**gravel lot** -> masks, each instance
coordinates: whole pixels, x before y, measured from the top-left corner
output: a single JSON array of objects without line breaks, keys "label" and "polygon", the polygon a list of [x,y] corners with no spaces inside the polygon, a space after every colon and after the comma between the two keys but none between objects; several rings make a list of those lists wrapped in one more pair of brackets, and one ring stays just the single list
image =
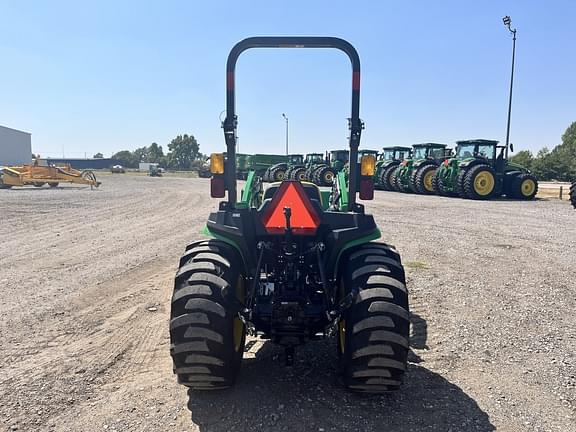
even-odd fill
[{"label": "gravel lot", "polygon": [[107,175],[100,190],[63,186],[55,190],[31,188],[0,191],[0,426],[1,430],[118,431],[482,431],[576,431],[576,215],[567,202],[553,201],[518,202],[503,200],[484,202],[377,192],[375,201],[366,204],[382,229],[384,240],[397,246],[407,268],[413,318],[412,350],[406,383],[401,392],[383,396],[361,396],[344,391],[335,374],[335,344],[332,340],[310,344],[298,352],[296,366],[286,369],[277,357],[281,350],[257,340],[250,340],[239,383],[233,390],[217,393],[193,393],[189,406],[185,388],[177,385],[172,374],[167,326],[173,274],[177,260],[187,242],[197,237],[209,211],[218,205],[210,199],[206,179],[156,178]]}]

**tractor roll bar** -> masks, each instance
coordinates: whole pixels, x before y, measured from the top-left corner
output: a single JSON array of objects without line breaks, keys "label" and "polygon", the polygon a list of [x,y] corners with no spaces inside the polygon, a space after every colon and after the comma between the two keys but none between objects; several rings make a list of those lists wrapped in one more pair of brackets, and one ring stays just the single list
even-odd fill
[{"label": "tractor roll bar", "polygon": [[227,148],[227,157],[225,173],[226,188],[228,192],[228,202],[231,206],[235,205],[237,196],[236,183],[236,169],[237,117],[235,111],[235,71],[237,60],[241,53],[248,49],[255,48],[336,48],[346,53],[351,61],[353,75],[352,80],[352,100],[351,115],[349,122],[350,169],[349,174],[349,211],[355,208],[357,184],[357,155],[363,124],[359,117],[360,83],[360,63],[357,51],[350,43],[342,39],[333,37],[251,37],[238,42],[232,49],[227,59],[226,74],[226,118],[222,124]]}]

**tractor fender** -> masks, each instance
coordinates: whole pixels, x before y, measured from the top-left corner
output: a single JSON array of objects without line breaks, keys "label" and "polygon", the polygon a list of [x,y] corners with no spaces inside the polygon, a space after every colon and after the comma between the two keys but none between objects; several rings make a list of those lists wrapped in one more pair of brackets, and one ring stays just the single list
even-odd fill
[{"label": "tractor fender", "polygon": [[416,161],[412,164],[414,168],[418,168],[422,166],[431,165],[437,165],[437,163],[433,160],[426,159],[422,160]]}]

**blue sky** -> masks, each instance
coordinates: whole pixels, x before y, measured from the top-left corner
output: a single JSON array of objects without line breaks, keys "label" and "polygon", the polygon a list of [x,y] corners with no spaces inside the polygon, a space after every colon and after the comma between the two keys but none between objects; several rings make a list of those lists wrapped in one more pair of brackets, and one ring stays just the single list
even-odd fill
[{"label": "blue sky", "polygon": [[[576,118],[576,59],[574,55],[576,36],[576,3],[572,1],[402,1],[166,1],[0,1],[0,125],[32,132],[33,151],[45,156],[82,157],[100,151],[107,155],[156,142],[164,146],[179,133],[195,134],[204,154],[225,148],[219,118],[225,104],[225,62],[229,49],[241,38],[257,35],[316,35],[344,37],[359,50],[362,66],[361,115],[366,124],[361,147],[369,148],[429,141],[452,143],[458,139],[481,138],[504,140],[512,41],[500,18],[509,14],[518,30],[517,56],[511,139],[517,150],[556,146],[567,126]],[[299,152],[344,147],[346,143],[350,98],[351,69],[345,54],[330,50],[259,50],[247,51],[239,60],[237,71],[237,109],[241,152],[283,153],[284,147],[284,111],[290,119],[290,151]]]}]

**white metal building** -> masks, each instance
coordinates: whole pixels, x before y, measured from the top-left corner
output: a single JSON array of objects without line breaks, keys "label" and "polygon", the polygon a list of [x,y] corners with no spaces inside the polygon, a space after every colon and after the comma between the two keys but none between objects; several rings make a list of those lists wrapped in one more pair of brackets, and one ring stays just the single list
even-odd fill
[{"label": "white metal building", "polygon": [[31,151],[31,135],[30,133],[17,130],[2,126],[0,126],[0,166],[20,165],[25,164],[30,164],[32,160]]}]

